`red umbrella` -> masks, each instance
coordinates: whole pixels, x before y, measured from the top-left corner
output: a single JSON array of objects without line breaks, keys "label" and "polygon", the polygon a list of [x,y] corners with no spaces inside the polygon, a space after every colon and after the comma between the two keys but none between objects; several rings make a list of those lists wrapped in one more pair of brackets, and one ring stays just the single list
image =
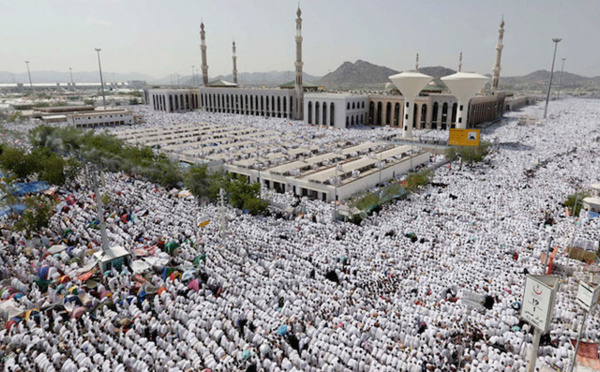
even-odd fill
[{"label": "red umbrella", "polygon": [[196,292],[199,291],[199,281],[198,279],[194,279],[188,284],[188,288],[191,289],[195,290]]}]

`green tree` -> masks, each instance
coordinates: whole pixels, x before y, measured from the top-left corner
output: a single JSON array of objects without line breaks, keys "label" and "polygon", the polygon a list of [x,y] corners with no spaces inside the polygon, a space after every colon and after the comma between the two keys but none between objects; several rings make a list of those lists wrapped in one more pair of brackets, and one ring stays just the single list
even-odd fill
[{"label": "green tree", "polygon": [[24,203],[27,209],[23,213],[18,219],[13,226],[13,229],[17,231],[21,231],[25,232],[26,237],[30,238],[33,233],[37,233],[42,229],[48,227],[50,219],[53,215],[55,202],[50,198],[43,195],[37,195],[25,199]]},{"label": "green tree", "polygon": [[203,197],[209,197],[209,192],[210,180],[207,167],[204,165],[195,165],[190,168],[184,176],[184,184],[190,191],[194,197],[198,200]]},{"label": "green tree", "polygon": [[0,165],[4,169],[13,173],[16,178],[23,180],[35,172],[37,168],[37,163],[32,161],[33,159],[26,156],[24,150],[14,147],[6,147],[0,156]]}]

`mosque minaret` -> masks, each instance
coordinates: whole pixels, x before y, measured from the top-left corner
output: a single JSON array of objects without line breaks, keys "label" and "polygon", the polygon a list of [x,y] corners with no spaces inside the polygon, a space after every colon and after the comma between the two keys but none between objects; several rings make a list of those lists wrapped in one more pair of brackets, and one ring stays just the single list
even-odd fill
[{"label": "mosque minaret", "polygon": [[204,87],[208,87],[208,70],[207,59],[206,48],[205,31],[203,22],[202,22],[200,27],[201,43],[202,63],[201,67],[202,69],[203,85]]},{"label": "mosque minaret", "polygon": [[235,41],[233,41],[232,51],[233,69],[233,81],[236,85],[238,83],[237,76],[237,65],[236,46]]},{"label": "mosque minaret", "polygon": [[303,40],[301,32],[302,24],[301,11],[299,7],[297,11],[296,28],[296,57],[295,68],[296,74],[295,83],[296,101],[294,107],[294,118],[298,120],[302,120],[303,116],[303,98],[304,96],[302,68],[303,67],[302,56],[302,42]]},{"label": "mosque minaret", "polygon": [[493,76],[492,80],[491,89],[492,93],[496,92],[498,88],[500,74],[501,68],[501,58],[503,46],[504,24],[505,24],[503,18],[502,19],[498,33],[498,42],[496,48],[496,54],[495,65],[493,71]]}]

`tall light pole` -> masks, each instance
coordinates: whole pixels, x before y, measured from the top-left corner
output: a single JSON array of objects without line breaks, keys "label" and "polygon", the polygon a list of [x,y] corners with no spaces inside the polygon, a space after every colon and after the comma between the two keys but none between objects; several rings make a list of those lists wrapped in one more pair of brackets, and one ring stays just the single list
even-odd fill
[{"label": "tall light pole", "polygon": [[72,68],[70,66],[69,68],[70,76],[71,84],[71,88],[74,89],[74,84],[72,72]]},{"label": "tall light pole", "polygon": [[31,76],[29,66],[29,62],[31,61],[25,61],[25,62],[27,66],[28,75],[29,79],[31,94],[33,97],[33,89]]},{"label": "tall light pole", "polygon": [[564,68],[564,62],[566,59],[567,58],[562,58],[561,73],[559,78],[559,82],[557,92],[557,99],[561,98],[560,97],[560,91],[562,79]]},{"label": "tall light pole", "polygon": [[558,43],[563,39],[559,38],[555,38],[551,40],[555,43],[554,55],[553,56],[551,71],[550,79],[549,84],[546,101],[544,112],[544,119],[546,118],[547,114],[547,110],[550,96],[552,80],[553,80],[553,73],[557,48]]},{"label": "tall light pole", "polygon": [[100,54],[101,48],[95,48],[96,53],[97,51],[99,69],[101,85],[101,90],[103,102],[104,109],[106,109],[106,104],[104,88],[103,77],[102,73],[101,64]]}]

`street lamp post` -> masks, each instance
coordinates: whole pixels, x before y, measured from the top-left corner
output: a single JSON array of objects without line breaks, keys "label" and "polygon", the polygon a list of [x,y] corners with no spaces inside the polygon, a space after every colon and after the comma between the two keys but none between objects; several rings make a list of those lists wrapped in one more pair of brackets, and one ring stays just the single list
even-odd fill
[{"label": "street lamp post", "polygon": [[74,84],[72,72],[72,68],[70,66],[69,68],[70,76],[71,84],[71,88],[74,89]]},{"label": "street lamp post", "polygon": [[550,79],[548,89],[545,107],[544,112],[544,119],[546,118],[547,114],[547,110],[550,97],[551,87],[552,82],[553,78],[553,73],[557,48],[558,43],[563,39],[560,38],[555,38],[551,40],[555,43],[554,55],[553,56],[551,71]]},{"label": "street lamp post", "polygon": [[103,102],[104,109],[106,109],[106,104],[104,88],[103,77],[102,73],[101,64],[100,54],[101,48],[95,48],[96,53],[97,51],[99,69],[101,85],[101,90]]},{"label": "street lamp post", "polygon": [[28,75],[29,79],[31,95],[33,96],[33,89],[31,76],[29,66],[29,61],[25,61],[25,62],[27,66]]},{"label": "street lamp post", "polygon": [[564,62],[566,59],[567,58],[562,58],[561,73],[559,78],[559,82],[557,92],[557,100],[560,99],[560,91],[562,80],[563,73],[564,69]]}]

